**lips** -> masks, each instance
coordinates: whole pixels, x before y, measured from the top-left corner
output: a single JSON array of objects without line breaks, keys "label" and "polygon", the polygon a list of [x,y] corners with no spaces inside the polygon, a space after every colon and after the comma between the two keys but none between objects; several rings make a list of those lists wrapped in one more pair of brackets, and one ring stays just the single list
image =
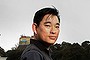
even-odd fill
[{"label": "lips", "polygon": [[56,36],[50,36],[48,37],[52,40],[56,40]]}]

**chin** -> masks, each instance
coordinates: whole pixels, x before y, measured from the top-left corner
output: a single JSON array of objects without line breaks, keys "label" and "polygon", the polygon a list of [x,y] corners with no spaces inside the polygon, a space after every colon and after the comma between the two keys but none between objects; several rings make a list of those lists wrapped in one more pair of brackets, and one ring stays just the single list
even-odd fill
[{"label": "chin", "polygon": [[49,44],[53,45],[55,42],[50,42]]}]

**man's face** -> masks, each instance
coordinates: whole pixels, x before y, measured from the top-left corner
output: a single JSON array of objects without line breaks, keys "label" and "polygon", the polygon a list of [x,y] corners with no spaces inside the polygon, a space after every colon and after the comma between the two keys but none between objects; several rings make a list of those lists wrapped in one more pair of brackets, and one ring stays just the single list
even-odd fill
[{"label": "man's face", "polygon": [[37,38],[44,41],[45,42],[49,44],[54,44],[56,41],[58,37],[60,29],[59,30],[59,26],[60,24],[58,19],[57,16],[48,14],[46,15],[45,15],[37,28]]}]

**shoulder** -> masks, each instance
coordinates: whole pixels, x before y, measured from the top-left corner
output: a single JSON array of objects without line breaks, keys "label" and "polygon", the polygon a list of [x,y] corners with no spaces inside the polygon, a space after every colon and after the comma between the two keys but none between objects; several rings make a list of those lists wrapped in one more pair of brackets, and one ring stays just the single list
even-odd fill
[{"label": "shoulder", "polygon": [[22,55],[22,60],[26,59],[27,60],[43,60],[43,56],[37,51],[35,50],[31,50]]},{"label": "shoulder", "polygon": [[38,48],[33,45],[31,45],[27,47],[23,53],[21,57],[21,60],[25,60],[23,59],[28,60],[43,60],[43,56],[42,55],[38,50]]}]

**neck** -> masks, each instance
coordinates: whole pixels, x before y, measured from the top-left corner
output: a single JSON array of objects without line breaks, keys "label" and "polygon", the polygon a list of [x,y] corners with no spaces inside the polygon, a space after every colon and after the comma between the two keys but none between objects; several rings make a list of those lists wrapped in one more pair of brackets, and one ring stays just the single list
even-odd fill
[{"label": "neck", "polygon": [[34,39],[40,41],[41,43],[47,47],[48,47],[53,44],[50,44],[38,38],[36,37],[38,36],[34,36]]}]

